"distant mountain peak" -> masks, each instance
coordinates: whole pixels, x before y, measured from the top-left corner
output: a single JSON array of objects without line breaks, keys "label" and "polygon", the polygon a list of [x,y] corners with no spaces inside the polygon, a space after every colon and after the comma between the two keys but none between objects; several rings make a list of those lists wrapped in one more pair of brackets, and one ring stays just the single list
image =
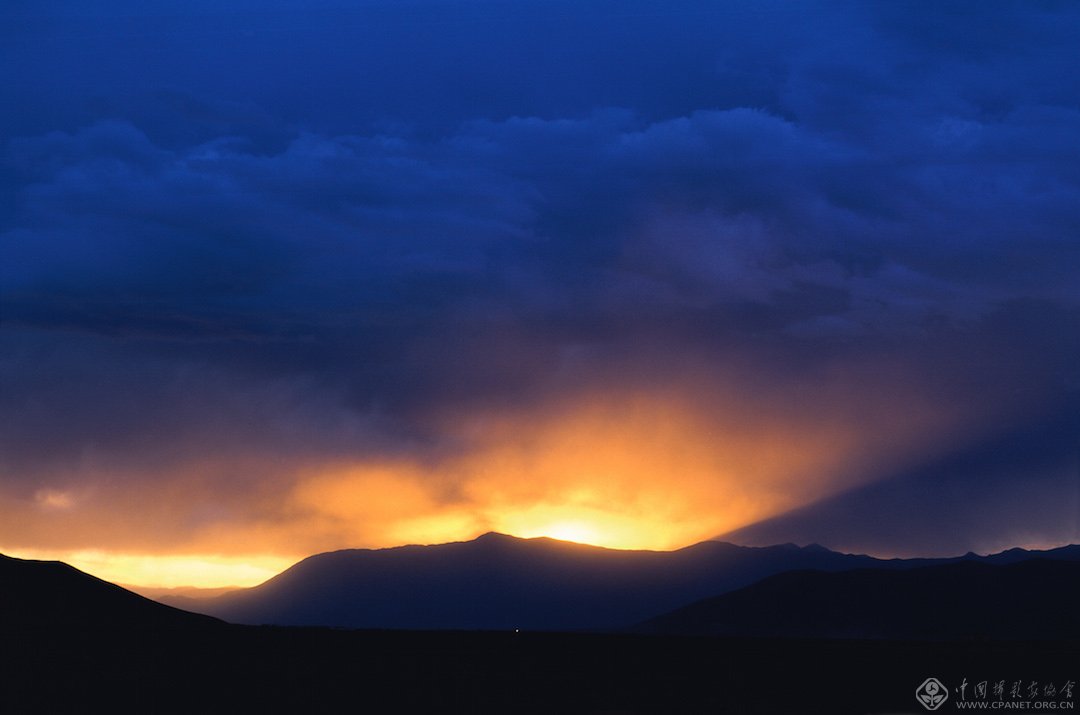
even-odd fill
[{"label": "distant mountain peak", "polygon": [[476,542],[499,541],[519,541],[524,540],[517,537],[493,531],[489,531],[484,533],[472,540]]},{"label": "distant mountain peak", "polygon": [[[769,546],[745,546],[733,545],[737,548],[765,549],[782,550],[793,552],[798,552],[815,554],[825,554],[823,553],[837,554],[841,553],[828,548],[816,542],[808,544],[804,546],[791,542]],[[721,543],[731,543],[729,542],[718,542]]]}]

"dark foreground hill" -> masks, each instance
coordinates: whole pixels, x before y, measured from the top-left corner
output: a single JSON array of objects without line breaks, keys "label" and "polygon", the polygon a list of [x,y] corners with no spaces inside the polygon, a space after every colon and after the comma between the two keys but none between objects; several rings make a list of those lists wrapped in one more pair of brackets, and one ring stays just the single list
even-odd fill
[{"label": "dark foreground hill", "polygon": [[[3,593],[33,594],[19,600],[19,617],[0,622],[0,712],[219,713],[253,712],[278,713],[723,713],[748,714],[915,712],[914,690],[930,675],[955,688],[960,682],[996,678],[1063,684],[1077,679],[1080,643],[1064,640],[1049,642],[1000,641],[906,642],[726,638],[604,634],[383,631],[237,626],[164,610],[59,564],[4,563]],[[163,613],[174,627],[154,627]]]},{"label": "dark foreground hill", "polygon": [[[210,614],[234,623],[378,628],[524,630],[619,630],[695,601],[746,586],[768,576],[792,570],[846,571],[858,568],[907,569],[934,563],[981,559],[973,554],[953,560],[885,560],[833,552],[820,546],[798,547],[791,544],[753,549],[712,540],[672,552],[623,551],[545,539],[523,539],[491,533],[469,542],[375,550],[347,550],[311,556],[258,587],[236,591],[214,600],[169,600],[175,605]],[[1030,559],[1030,552],[1015,550],[984,559],[994,563]],[[1078,547],[1039,553],[1048,558],[1080,559]]]},{"label": "dark foreground hill", "polygon": [[844,573],[792,572],[772,576],[750,586],[687,606],[644,623],[638,630],[653,633],[769,637],[939,640],[960,639],[1080,639],[1080,563],[1036,559],[999,565],[968,561],[903,570],[861,569]]},{"label": "dark foreground hill", "polygon": [[216,619],[180,610],[148,599],[80,571],[64,563],[18,559],[0,555],[0,628],[71,628],[91,625],[96,627],[181,628],[206,627],[216,623]]}]

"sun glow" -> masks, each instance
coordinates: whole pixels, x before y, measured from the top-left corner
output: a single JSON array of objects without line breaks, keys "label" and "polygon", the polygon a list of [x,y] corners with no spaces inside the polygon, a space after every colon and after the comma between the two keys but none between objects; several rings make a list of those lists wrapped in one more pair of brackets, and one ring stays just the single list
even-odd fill
[{"label": "sun glow", "polygon": [[546,529],[547,535],[555,539],[583,543],[589,543],[593,544],[602,539],[594,528],[586,524],[578,522],[556,522]]},{"label": "sun glow", "polygon": [[[672,550],[712,538],[851,486],[877,462],[899,465],[902,457],[927,448],[926,433],[943,434],[942,421],[910,398],[898,418],[894,408],[902,399],[888,394],[879,413],[863,405],[855,417],[837,409],[828,417],[804,415],[802,406],[772,405],[763,390],[746,399],[736,388],[707,390],[696,383],[693,391],[582,394],[538,406],[431,417],[433,429],[455,448],[435,458],[347,456],[279,466],[246,461],[200,464],[194,472],[160,473],[154,481],[84,477],[94,488],[43,487],[30,495],[6,494],[0,478],[0,551],[16,557],[62,560],[105,580],[147,587],[197,586],[205,588],[258,585],[307,555],[344,548],[375,548],[469,540],[490,530],[524,538],[545,537],[618,549]],[[202,474],[261,474],[257,489],[224,489]],[[830,401],[827,393],[802,396],[807,407]]]},{"label": "sun glow", "polygon": [[494,530],[523,538],[549,537],[553,539],[618,549],[668,550],[688,545],[698,539],[687,539],[681,534],[664,529],[663,525],[595,507],[569,504],[539,504],[491,518]]},{"label": "sun glow", "polygon": [[539,536],[545,536],[559,540],[595,545],[604,540],[597,530],[590,525],[581,522],[571,521],[554,522],[554,523],[539,529],[534,533],[528,533],[526,537]]}]

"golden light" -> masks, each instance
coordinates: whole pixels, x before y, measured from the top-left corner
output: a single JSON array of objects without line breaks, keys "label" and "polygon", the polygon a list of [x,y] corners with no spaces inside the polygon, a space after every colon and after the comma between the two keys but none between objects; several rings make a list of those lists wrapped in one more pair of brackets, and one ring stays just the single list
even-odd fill
[{"label": "golden light", "polygon": [[1,552],[16,558],[51,561],[62,561],[89,574],[110,582],[150,587],[171,588],[185,586],[195,586],[203,588],[254,586],[276,575],[293,563],[292,559],[257,554],[224,556],[220,555],[163,555],[118,553],[96,550],[56,551],[52,550],[14,549]]},{"label": "golden light", "polygon": [[554,523],[538,531],[543,532],[537,535],[546,536],[554,539],[585,544],[599,544],[603,539],[595,528],[585,523],[573,521],[563,521]]},{"label": "golden light", "polygon": [[652,522],[635,518],[629,515],[586,506],[561,504],[540,504],[523,507],[503,514],[490,514],[491,530],[523,538],[549,537],[553,539],[617,549],[663,550],[688,545],[682,542],[678,533],[667,530]]},{"label": "golden light", "polygon": [[[272,473],[259,463],[223,470],[212,465],[183,465],[174,473],[156,473],[156,479],[83,479],[94,486],[77,492],[53,487],[24,495],[0,493],[0,551],[18,557],[63,560],[106,580],[148,587],[213,587],[257,585],[308,555],[339,549],[374,548],[468,540],[490,530],[525,538],[544,537],[620,549],[671,550],[709,539],[856,484],[874,462],[895,467],[943,437],[948,416],[911,396],[877,392],[848,404],[824,387],[792,404],[787,394],[742,384],[729,387],[701,380],[684,389],[579,393],[538,405],[431,416],[430,428],[455,448],[436,459],[412,455],[322,458],[317,455]],[[268,474],[247,490],[223,491],[206,475],[224,471]]]}]

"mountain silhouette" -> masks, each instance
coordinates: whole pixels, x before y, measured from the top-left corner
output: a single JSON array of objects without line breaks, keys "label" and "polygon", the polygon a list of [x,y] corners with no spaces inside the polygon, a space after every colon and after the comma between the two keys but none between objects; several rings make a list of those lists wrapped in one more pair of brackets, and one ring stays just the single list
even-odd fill
[{"label": "mountain silhouette", "polygon": [[[794,570],[844,571],[864,567],[891,569],[913,568],[933,562],[890,560],[836,553],[816,545],[800,547],[791,544],[756,548],[711,541],[670,552],[615,550],[543,538],[523,539],[491,533],[471,541],[429,546],[408,546],[388,549],[338,551],[309,557],[262,585],[206,600],[175,599],[171,603],[240,624],[317,625],[356,628],[536,630],[616,630],[704,598],[744,587],[771,575]],[[1060,553],[1052,558],[1080,558],[1080,549]]]},{"label": "mountain silhouette", "polygon": [[690,605],[648,621],[636,629],[640,632],[674,635],[807,638],[841,638],[903,640],[1004,639],[1027,640],[1080,639],[1080,563],[1045,559],[1014,560],[980,561],[969,560],[903,570],[861,569],[845,572],[798,571],[769,576],[756,584]]},{"label": "mountain silhouette", "polygon": [[[913,689],[931,673],[952,686],[975,672],[1037,673],[1044,681],[1074,680],[1080,640],[1061,640],[1075,635],[1078,564],[1026,559],[1017,551],[997,565],[969,556],[926,568],[891,562],[845,572],[789,572],[769,577],[719,599],[740,606],[721,610],[730,623],[753,625],[744,631],[781,634],[888,635],[892,640],[716,637],[666,634],[669,629],[695,634],[718,620],[707,612],[715,598],[671,615],[667,625],[644,634],[435,630],[360,630],[233,625],[167,608],[59,563],[0,558],[0,672],[4,673],[0,712],[340,712],[342,705],[369,712],[652,712],[825,713],[833,715],[910,710]],[[664,564],[671,556],[615,551],[620,567],[607,566],[608,550],[542,540],[488,537],[478,542],[375,552],[383,573],[408,605],[415,584],[388,578],[394,569],[417,568],[449,553],[461,559],[493,551],[526,572],[548,558],[548,571],[578,562],[567,578],[581,576],[586,567],[597,567],[600,581],[644,557]],[[757,550],[713,544],[674,553],[687,563],[741,565],[758,560],[781,562],[814,556],[843,557],[818,548],[783,546]],[[820,697],[822,674],[841,674],[845,686]],[[608,604],[621,613],[636,594],[626,591]],[[505,579],[487,592],[505,594]],[[1028,638],[1003,646],[998,637]],[[293,574],[302,582],[311,574],[304,568]],[[342,554],[329,554],[331,565],[339,566]],[[471,593],[484,593],[483,583],[473,583]],[[316,571],[328,560],[315,556]],[[430,586],[430,575],[416,581]]]},{"label": "mountain silhouette", "polygon": [[790,545],[759,548],[739,547],[719,542],[706,542],[672,552],[616,550],[544,538],[526,539],[491,533],[467,542],[373,550],[346,550],[311,556],[260,586],[201,601],[175,600],[171,602],[238,623],[290,625],[325,625],[354,628],[596,630],[620,628],[703,597],[749,584],[767,575],[796,568],[848,569],[873,563],[873,559]]},{"label": "mountain silhouette", "polygon": [[215,618],[183,611],[148,599],[85,573],[65,563],[19,559],[0,555],[0,629],[49,628],[176,628],[203,627],[217,623]]}]

